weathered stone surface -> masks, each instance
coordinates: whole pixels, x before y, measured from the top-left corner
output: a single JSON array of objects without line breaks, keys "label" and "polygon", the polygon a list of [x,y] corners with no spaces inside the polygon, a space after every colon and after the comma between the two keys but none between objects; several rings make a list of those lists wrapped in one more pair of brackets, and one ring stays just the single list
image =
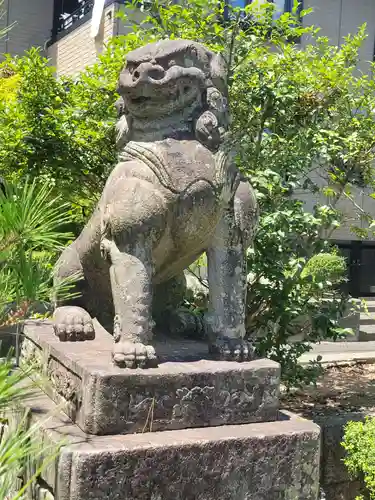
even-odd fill
[{"label": "weathered stone surface", "polygon": [[[268,423],[262,423],[116,436],[87,436],[63,414],[59,415],[55,415],[42,425],[43,438],[58,444],[63,439],[67,444],[62,450],[58,461],[42,472],[43,478],[54,489],[55,497],[61,500],[267,500],[314,500],[318,498],[319,482],[320,430],[318,426],[303,419],[286,416],[284,420]],[[34,420],[39,422],[54,409],[49,398],[40,393],[32,402]]]},{"label": "weathered stone surface", "polygon": [[280,375],[279,364],[269,360],[258,360],[242,363],[209,360],[204,344],[196,342],[160,341],[161,362],[159,367],[146,370],[134,369],[121,369],[111,364],[112,337],[97,324],[95,340],[88,342],[60,342],[54,334],[52,324],[47,322],[27,321],[24,327],[24,339],[21,362],[28,365],[34,364],[43,375],[47,376],[50,382],[49,395],[56,403],[61,404],[64,412],[86,432],[93,434],[114,434],[223,425],[275,420],[277,416]]},{"label": "weathered stone surface", "polygon": [[[109,177],[93,215],[78,238],[64,250],[56,266],[56,281],[77,276],[81,278],[77,286],[81,296],[58,302],[54,316],[55,334],[63,341],[91,340],[94,336],[92,318],[97,318],[105,328],[113,329],[113,360],[118,366],[148,368],[157,364],[159,354],[153,340],[153,303],[158,287],[176,280],[202,253],[206,252],[208,263],[209,303],[205,326],[212,353],[220,360],[248,361],[254,358],[254,347],[245,337],[246,283],[246,250],[252,242],[258,219],[256,196],[249,183],[238,169],[228,141],[227,71],[224,59],[200,44],[190,40],[162,40],[129,52],[118,83],[120,117],[118,127],[119,160]],[[167,295],[158,295],[159,311],[168,309],[170,302]]]},{"label": "weathered stone surface", "polygon": [[346,424],[350,421],[362,421],[367,416],[374,415],[370,411],[362,412],[348,412],[333,416],[323,416],[325,415],[314,416],[314,422],[320,426],[322,434],[321,457],[321,486],[325,493],[327,500],[355,500],[360,493],[360,483],[356,481],[350,476],[344,463],[345,451],[341,443],[343,439]]},{"label": "weathered stone surface", "polygon": [[354,500],[360,495],[361,491],[360,482],[345,482],[343,483],[336,483],[325,486],[323,489],[325,495],[323,500]]}]

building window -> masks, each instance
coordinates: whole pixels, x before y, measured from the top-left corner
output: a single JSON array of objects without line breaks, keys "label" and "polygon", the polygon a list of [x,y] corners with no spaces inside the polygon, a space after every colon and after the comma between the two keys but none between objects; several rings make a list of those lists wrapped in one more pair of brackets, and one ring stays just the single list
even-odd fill
[{"label": "building window", "polygon": [[[275,21],[280,18],[281,15],[287,12],[292,13],[294,4],[294,0],[258,0],[259,3],[272,3],[276,5],[273,14],[273,18]],[[226,5],[224,9],[224,14],[223,19],[225,23],[234,19],[234,15],[229,8],[230,5],[233,8],[244,8],[253,2],[253,0],[225,0]],[[257,24],[257,20],[251,15],[247,15],[243,12],[241,16],[241,26],[246,31],[251,30],[253,26]],[[299,0],[299,4],[297,12],[297,16],[299,24],[302,24],[302,19],[300,15],[303,8],[303,0]],[[288,40],[292,43],[300,43],[301,41],[300,36],[296,37],[289,37]],[[269,35],[271,36],[272,28]]]},{"label": "building window", "polygon": [[87,16],[92,11],[94,3],[94,0],[55,0],[54,3],[53,37],[55,38],[58,34],[68,30],[79,21]]},{"label": "building window", "polygon": [[[89,18],[94,6],[95,0],[54,0],[54,12],[52,36],[52,43],[61,36],[70,32],[73,27],[77,27],[80,23],[84,22]],[[105,0],[104,7],[106,7],[114,3],[121,4],[130,3],[130,0]],[[148,0],[138,0],[137,5],[144,9],[148,8],[149,2]]]},{"label": "building window", "polygon": [[[280,17],[283,13],[288,12],[292,12],[293,6],[293,0],[261,0],[260,3],[265,3],[267,2],[276,4],[275,5],[274,18],[276,19]],[[227,5],[231,5],[234,8],[244,8],[248,5],[252,3],[253,0],[227,0]],[[302,5],[302,0],[300,3],[300,10]]]},{"label": "building window", "polygon": [[277,18],[281,16],[284,12],[290,12],[292,7],[291,2],[287,0],[274,0],[275,8],[274,17]]}]

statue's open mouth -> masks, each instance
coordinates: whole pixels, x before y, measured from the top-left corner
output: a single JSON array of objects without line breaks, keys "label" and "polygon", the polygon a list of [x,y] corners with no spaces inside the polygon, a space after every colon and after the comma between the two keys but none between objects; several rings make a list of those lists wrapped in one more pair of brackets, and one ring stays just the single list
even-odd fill
[{"label": "statue's open mouth", "polygon": [[147,95],[129,96],[129,98],[133,104],[138,105],[155,102],[159,102],[162,100],[166,100],[170,101],[171,99],[176,100],[180,99],[182,95],[187,95],[193,90],[191,86],[186,85],[182,88],[178,87],[172,91],[169,89],[165,92],[159,91],[154,91],[152,95]]},{"label": "statue's open mouth", "polygon": [[178,79],[169,79],[162,86],[159,81],[156,85],[149,81],[140,82],[135,86],[123,86],[122,93],[126,107],[129,113],[139,117],[159,115],[180,110],[191,105],[194,101],[198,100],[202,90],[203,84],[202,79],[198,78],[194,79],[185,77]]},{"label": "statue's open mouth", "polygon": [[137,104],[142,104],[151,100],[151,98],[150,97],[142,96],[137,96],[139,97],[135,97],[131,98],[132,103]]},{"label": "statue's open mouth", "polygon": [[[141,108],[145,106],[159,106],[165,103],[174,102],[178,102],[183,96],[187,96],[191,93],[195,94],[197,90],[186,85],[182,88],[177,87],[176,89],[167,88],[151,89],[151,93],[149,89],[145,89],[145,93],[139,94],[130,92],[126,95],[125,99],[131,107]],[[152,95],[147,95],[149,93]]]}]

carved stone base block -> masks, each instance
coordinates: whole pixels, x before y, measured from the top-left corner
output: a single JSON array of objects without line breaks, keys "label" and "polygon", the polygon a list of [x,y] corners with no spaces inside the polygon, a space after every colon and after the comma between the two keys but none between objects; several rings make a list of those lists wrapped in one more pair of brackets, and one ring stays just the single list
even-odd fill
[{"label": "carved stone base block", "polygon": [[318,499],[319,481],[320,429],[316,424],[291,415],[280,414],[281,420],[275,422],[180,430],[128,435],[106,436],[87,436],[64,415],[56,413],[56,407],[46,395],[39,393],[31,402],[35,422],[42,423],[40,432],[44,445],[64,442],[60,456],[43,471],[41,479],[58,500],[259,500],[314,500]]},{"label": "carved stone base block", "polygon": [[21,362],[33,366],[49,380],[48,394],[84,432],[98,435],[142,432],[237,424],[276,420],[278,411],[280,374],[279,364],[269,360],[257,360],[244,363],[211,361],[208,356],[206,344],[195,342],[160,340],[155,344],[160,360],[160,367],[144,370],[121,369],[111,363],[112,337],[97,324],[95,340],[83,342],[62,342],[54,335],[52,324],[44,321],[28,321],[25,326]]}]

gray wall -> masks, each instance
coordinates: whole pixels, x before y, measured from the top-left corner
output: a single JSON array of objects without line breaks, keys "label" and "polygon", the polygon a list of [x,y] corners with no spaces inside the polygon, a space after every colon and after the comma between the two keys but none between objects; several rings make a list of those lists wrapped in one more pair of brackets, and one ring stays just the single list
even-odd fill
[{"label": "gray wall", "polygon": [[343,37],[356,32],[359,26],[366,22],[367,24],[368,36],[361,50],[360,54],[361,58],[360,69],[367,72],[369,68],[368,61],[373,61],[374,54],[375,34],[375,0],[305,0],[304,3],[305,8],[312,7],[315,11],[306,18],[307,23],[316,25],[321,28],[320,34],[329,38],[333,44],[339,45],[343,42]]},{"label": "gray wall", "polygon": [[0,39],[0,53],[22,54],[26,50],[33,46],[41,47],[43,48],[46,42],[51,36],[53,16],[53,0],[5,0],[2,6],[6,13],[4,17],[0,22],[0,28],[15,23],[5,39]]}]

